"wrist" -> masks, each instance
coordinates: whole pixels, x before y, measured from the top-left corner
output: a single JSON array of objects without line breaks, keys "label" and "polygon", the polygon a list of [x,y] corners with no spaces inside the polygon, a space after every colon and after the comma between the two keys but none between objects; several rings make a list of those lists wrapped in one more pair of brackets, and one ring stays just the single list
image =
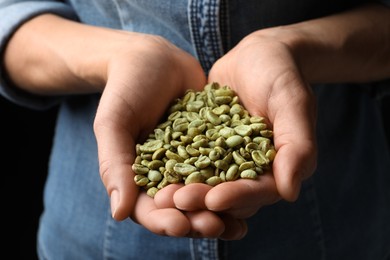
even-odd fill
[{"label": "wrist", "polygon": [[287,46],[290,51],[293,58],[304,79],[310,83],[364,82],[383,79],[390,77],[390,63],[388,57],[390,54],[390,49],[387,40],[390,35],[390,31],[387,29],[390,24],[389,15],[390,9],[379,5],[372,4],[363,6],[333,15],[294,24],[261,30],[259,33]]},{"label": "wrist", "polygon": [[286,26],[282,26],[265,29],[257,32],[262,36],[286,48],[290,54],[298,70],[300,71],[301,75],[306,81],[311,83],[316,81],[317,76],[316,75],[321,57],[326,52],[330,52],[325,48],[331,48],[331,46],[322,46],[321,37],[315,37],[299,26],[293,25]]},{"label": "wrist", "polygon": [[16,31],[8,43],[4,55],[5,68],[11,80],[18,87],[32,93],[44,95],[73,94],[101,92],[104,88],[107,76],[107,64],[110,56],[115,50],[116,45],[128,38],[127,33],[87,25],[67,20],[51,14],[45,14],[36,17],[25,23]]}]

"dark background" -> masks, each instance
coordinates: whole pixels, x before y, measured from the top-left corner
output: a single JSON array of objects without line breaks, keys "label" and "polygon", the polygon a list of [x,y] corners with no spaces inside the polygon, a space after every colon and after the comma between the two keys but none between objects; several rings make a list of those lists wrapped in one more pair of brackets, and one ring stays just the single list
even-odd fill
[{"label": "dark background", "polygon": [[[11,254],[13,259],[27,259],[32,260],[36,259],[36,234],[39,216],[42,210],[42,192],[47,170],[47,163],[51,145],[57,109],[56,107],[47,111],[34,111],[12,104],[0,97],[0,118],[1,122],[0,133],[1,138],[0,147],[2,151],[1,160],[1,169],[3,178],[2,183],[3,200],[6,204],[3,208],[3,241],[7,241],[2,243],[7,254]],[[386,126],[390,136],[390,97],[383,102],[384,115],[387,119]]]},{"label": "dark background", "polygon": [[0,159],[2,191],[3,197],[2,222],[3,238],[2,247],[4,250],[2,255],[10,255],[12,259],[25,259],[32,260],[37,259],[36,248],[36,235],[39,216],[42,210],[42,192],[47,170],[47,163],[51,145],[57,108],[53,108],[47,111],[33,111],[13,104],[0,97],[0,144],[1,152]]}]

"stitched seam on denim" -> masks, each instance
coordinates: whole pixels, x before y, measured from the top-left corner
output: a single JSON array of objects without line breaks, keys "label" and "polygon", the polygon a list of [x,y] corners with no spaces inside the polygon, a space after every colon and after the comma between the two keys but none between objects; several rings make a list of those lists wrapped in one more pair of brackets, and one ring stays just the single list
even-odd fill
[{"label": "stitched seam on denim", "polygon": [[218,248],[218,240],[216,239],[206,239],[208,238],[200,239],[195,239],[191,238],[190,240],[191,258],[193,260],[217,260],[219,259]]},{"label": "stitched seam on denim", "polygon": [[225,54],[231,47],[230,34],[230,30],[229,10],[229,5],[228,0],[220,0],[220,15],[219,19],[220,23],[220,30],[222,46],[222,50]]},{"label": "stitched seam on denim", "polygon": [[113,220],[111,216],[111,209],[108,207],[106,218],[106,222],[105,226],[106,228],[104,234],[103,244],[102,253],[102,259],[112,259],[111,254],[112,256],[112,253],[110,249],[110,243],[112,242],[113,232],[112,232],[114,224]]},{"label": "stitched seam on denim", "polygon": [[325,260],[327,259],[326,254],[326,249],[325,240],[320,213],[320,210],[318,206],[318,202],[317,195],[315,190],[314,183],[313,179],[312,178],[308,180],[307,181],[308,185],[305,194],[308,201],[311,206],[310,207],[310,214],[313,220],[313,227],[315,231],[315,236],[318,240],[318,244],[321,251],[321,259],[319,260]]},{"label": "stitched seam on denim", "polygon": [[189,16],[189,22],[192,41],[199,61],[206,73],[208,72],[213,64],[223,53],[223,48],[221,38],[219,19],[220,0],[191,0],[188,8]]}]

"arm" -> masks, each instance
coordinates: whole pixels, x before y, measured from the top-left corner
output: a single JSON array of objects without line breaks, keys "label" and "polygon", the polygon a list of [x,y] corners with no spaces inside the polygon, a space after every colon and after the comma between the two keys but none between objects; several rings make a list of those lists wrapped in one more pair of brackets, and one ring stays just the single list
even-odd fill
[{"label": "arm", "polygon": [[[380,80],[390,77],[390,8],[377,4],[370,4],[341,14],[337,14],[323,19],[318,19],[280,28],[280,30],[275,30],[275,36],[288,45],[296,58],[299,67],[305,79],[310,83],[359,82],[366,82]],[[287,37],[283,37],[282,34],[287,34]]]},{"label": "arm", "polygon": [[[28,92],[44,95],[69,94],[100,92],[104,89],[103,73],[98,76],[98,72],[92,73],[95,69],[102,71],[102,62],[93,62],[94,57],[98,60],[104,52],[99,51],[99,45],[92,45],[92,48],[88,46],[86,39],[97,42],[104,41],[103,35],[98,34],[105,29],[91,27],[58,17],[50,14],[38,16],[25,23],[17,30],[9,41],[4,54],[4,62],[8,77],[12,80],[14,84]],[[104,32],[115,38],[119,38],[118,34],[107,31]],[[86,71],[83,67],[90,68],[90,71]]]}]

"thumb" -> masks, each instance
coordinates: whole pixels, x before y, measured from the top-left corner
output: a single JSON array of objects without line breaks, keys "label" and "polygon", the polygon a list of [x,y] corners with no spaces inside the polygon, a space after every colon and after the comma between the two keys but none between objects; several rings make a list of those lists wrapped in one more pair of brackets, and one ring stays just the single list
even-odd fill
[{"label": "thumb", "polygon": [[124,102],[122,99],[113,97],[114,94],[109,92],[103,92],[94,122],[94,130],[97,142],[98,149],[99,167],[100,176],[110,198],[111,204],[112,217],[117,220],[122,220],[130,216],[132,213],[138,193],[139,188],[134,181],[134,174],[131,167],[135,157],[135,143],[133,138],[138,131],[134,125],[128,124],[124,121],[129,121],[133,117],[128,115],[128,110],[126,116],[122,115],[117,102],[114,106],[112,101],[119,102]]},{"label": "thumb", "polygon": [[302,181],[312,175],[316,167],[317,161],[317,147],[315,130],[316,124],[316,109],[312,93],[306,93],[306,95],[300,95],[299,99],[298,97],[291,98],[281,106],[274,110],[275,112],[273,120],[274,126],[274,141],[277,152],[273,162],[273,171],[277,188],[281,196],[288,201],[294,201],[298,198]]},{"label": "thumb", "polygon": [[302,181],[312,175],[316,166],[316,152],[313,143],[308,142],[306,143],[291,143],[285,144],[279,148],[273,163],[273,171],[276,184],[278,191],[282,198],[288,201],[295,201],[299,195]]}]

